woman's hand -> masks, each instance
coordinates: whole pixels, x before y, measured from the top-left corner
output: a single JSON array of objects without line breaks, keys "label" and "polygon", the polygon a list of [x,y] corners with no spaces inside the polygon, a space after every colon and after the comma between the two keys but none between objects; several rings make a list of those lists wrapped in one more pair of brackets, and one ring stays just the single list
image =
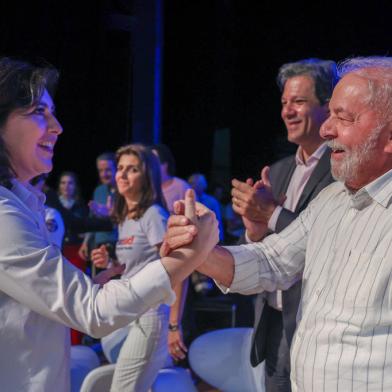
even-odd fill
[{"label": "woman's hand", "polygon": [[99,268],[105,268],[108,266],[109,260],[109,255],[108,250],[107,250],[105,245],[101,245],[100,247],[93,250],[92,249],[91,255],[91,259],[94,265]]},{"label": "woman's hand", "polygon": [[185,358],[187,352],[187,348],[183,342],[181,329],[177,329],[179,330],[173,331],[169,330],[168,335],[168,349],[170,354],[173,358],[173,359],[177,361],[181,360]]},{"label": "woman's hand", "polygon": [[84,242],[83,242],[78,251],[78,254],[81,259],[85,261],[89,260],[88,259],[88,244]]}]

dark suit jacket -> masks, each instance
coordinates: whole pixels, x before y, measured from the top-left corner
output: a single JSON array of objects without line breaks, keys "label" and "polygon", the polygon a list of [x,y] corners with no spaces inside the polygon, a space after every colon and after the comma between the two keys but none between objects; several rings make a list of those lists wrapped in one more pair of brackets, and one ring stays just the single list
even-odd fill
[{"label": "dark suit jacket", "polygon": [[[280,213],[276,226],[276,232],[280,232],[289,225],[319,192],[328,185],[334,181],[330,172],[330,150],[328,149],[323,155],[310,177],[305,187],[294,212],[284,209]],[[255,325],[252,343],[251,356],[251,362],[254,367],[265,358],[264,352],[268,325],[268,306],[264,310],[264,305],[266,300],[264,292],[257,296],[255,306]],[[290,289],[282,292],[282,308],[283,323],[289,347],[290,347],[296,326],[296,317],[301,295],[301,280],[293,285]],[[278,199],[280,195],[286,193],[291,178],[295,169],[295,155],[283,159],[272,165],[270,169],[270,179],[273,193],[275,198]]]}]

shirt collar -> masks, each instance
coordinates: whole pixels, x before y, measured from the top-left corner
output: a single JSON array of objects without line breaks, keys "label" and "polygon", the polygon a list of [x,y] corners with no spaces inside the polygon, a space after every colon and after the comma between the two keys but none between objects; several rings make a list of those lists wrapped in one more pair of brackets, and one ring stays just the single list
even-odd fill
[{"label": "shirt collar", "polygon": [[327,146],[326,142],[324,142],[318,147],[308,159],[305,163],[303,159],[302,148],[300,145],[298,148],[295,157],[296,165],[303,165],[308,166],[314,162],[315,161],[319,161],[326,150]]},{"label": "shirt collar", "polygon": [[387,208],[391,201],[392,197],[392,169],[365,186],[354,193],[342,184],[344,191],[350,195],[352,204],[354,208],[360,210],[371,204],[373,200],[380,204],[385,208]]},{"label": "shirt collar", "polygon": [[11,181],[13,186],[12,189],[13,193],[26,205],[32,209],[38,211],[43,211],[46,198],[44,194],[29,184],[23,183],[15,179]]},{"label": "shirt collar", "polygon": [[392,170],[390,170],[384,174],[376,179],[372,182],[364,187],[367,192],[373,199],[384,207],[387,208],[391,201],[392,195]]}]

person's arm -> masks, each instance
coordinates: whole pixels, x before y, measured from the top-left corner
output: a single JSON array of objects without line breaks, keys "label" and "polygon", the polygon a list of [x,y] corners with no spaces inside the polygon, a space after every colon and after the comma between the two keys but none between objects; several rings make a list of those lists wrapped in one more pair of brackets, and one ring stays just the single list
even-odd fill
[{"label": "person's arm", "polygon": [[203,215],[198,221],[198,238],[190,245],[174,252],[169,256],[151,263],[129,279],[110,281],[102,287],[93,283],[87,276],[64,259],[58,248],[49,244],[40,228],[27,209],[22,209],[19,204],[9,199],[1,203],[0,216],[3,229],[0,236],[0,291],[34,311],[48,318],[96,337],[101,337],[120,327],[125,326],[149,309],[162,303],[172,304],[175,298],[172,288],[179,284],[201,263],[218,240],[217,223],[211,213]]},{"label": "person's arm", "polygon": [[[182,314],[188,287],[188,279],[186,279],[181,283],[173,288],[176,298],[176,299],[170,308],[168,337],[168,349],[173,358],[177,360],[184,358],[187,349],[182,339],[182,333],[181,326]],[[158,253],[166,232],[168,215],[167,211],[156,205],[149,208],[145,213],[140,221],[140,223],[142,230],[146,236],[150,245],[157,247]]]},{"label": "person's arm", "polygon": [[306,246],[310,224],[311,208],[307,208],[294,222],[279,234],[271,234],[261,242],[237,246],[231,246],[223,248],[217,247],[211,252],[206,261],[198,270],[203,273],[212,277],[224,292],[238,292],[244,294],[255,294],[264,290],[269,291],[284,290],[290,287],[300,279],[304,267]]},{"label": "person's arm", "polygon": [[87,232],[84,237],[83,240],[83,241],[78,251],[78,254],[81,259],[85,261],[87,261],[89,257],[89,245],[88,245],[92,238],[93,233],[89,232]]},{"label": "person's arm", "polygon": [[58,247],[49,244],[43,236],[33,220],[27,215],[15,210],[11,213],[1,214],[1,220],[9,228],[2,231],[0,238],[0,290],[5,294],[34,311],[50,319],[86,333],[92,336],[101,337],[118,328],[126,325],[153,306],[163,302],[171,304],[174,298],[166,272],[159,261],[128,280],[111,281],[101,287],[92,283],[89,277],[72,265],[62,256]]},{"label": "person's arm", "polygon": [[[246,294],[254,294],[262,290],[273,291],[277,289],[286,289],[299,279],[304,266],[306,244],[313,217],[311,204],[283,233],[270,235],[261,243],[257,243],[223,248],[218,246],[210,253],[204,264],[197,268],[201,272],[213,278],[220,283],[224,291],[239,292]],[[183,216],[171,216],[169,220],[169,229],[162,249],[167,250],[174,249],[185,242],[192,226]]]},{"label": "person's arm", "polygon": [[189,283],[189,279],[187,278],[180,285],[175,287],[174,291],[176,295],[176,300],[170,308],[169,322],[168,341],[168,348],[169,352],[174,359],[179,360],[184,359],[187,351],[187,347],[185,345],[183,341],[181,322]]},{"label": "person's arm", "polygon": [[297,213],[284,208],[279,209],[279,215],[278,215],[274,229],[274,230],[277,234],[289,225],[297,218],[299,214]]},{"label": "person's arm", "polygon": [[196,270],[210,277],[222,285],[226,287],[230,287],[234,277],[235,269],[235,262],[233,257],[231,253],[225,248],[220,246],[216,246],[201,266]]},{"label": "person's arm", "polygon": [[[182,334],[181,323],[183,310],[187,293],[189,279],[187,278],[180,284],[173,289],[176,296],[175,302],[171,305],[169,319],[168,344],[168,349],[173,358],[177,360],[184,359],[187,349],[182,339]],[[162,208],[155,205],[147,210],[140,221],[141,227],[147,238],[150,245],[157,247],[158,253],[162,243],[162,242],[166,232],[168,215],[167,211]]]}]

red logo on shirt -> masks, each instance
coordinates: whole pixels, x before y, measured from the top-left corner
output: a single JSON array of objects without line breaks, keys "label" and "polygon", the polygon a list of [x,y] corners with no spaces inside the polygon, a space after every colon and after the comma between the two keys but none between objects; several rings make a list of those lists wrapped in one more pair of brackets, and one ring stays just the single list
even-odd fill
[{"label": "red logo on shirt", "polygon": [[135,237],[133,236],[130,237],[121,239],[119,239],[119,245],[132,245],[134,241]]}]

